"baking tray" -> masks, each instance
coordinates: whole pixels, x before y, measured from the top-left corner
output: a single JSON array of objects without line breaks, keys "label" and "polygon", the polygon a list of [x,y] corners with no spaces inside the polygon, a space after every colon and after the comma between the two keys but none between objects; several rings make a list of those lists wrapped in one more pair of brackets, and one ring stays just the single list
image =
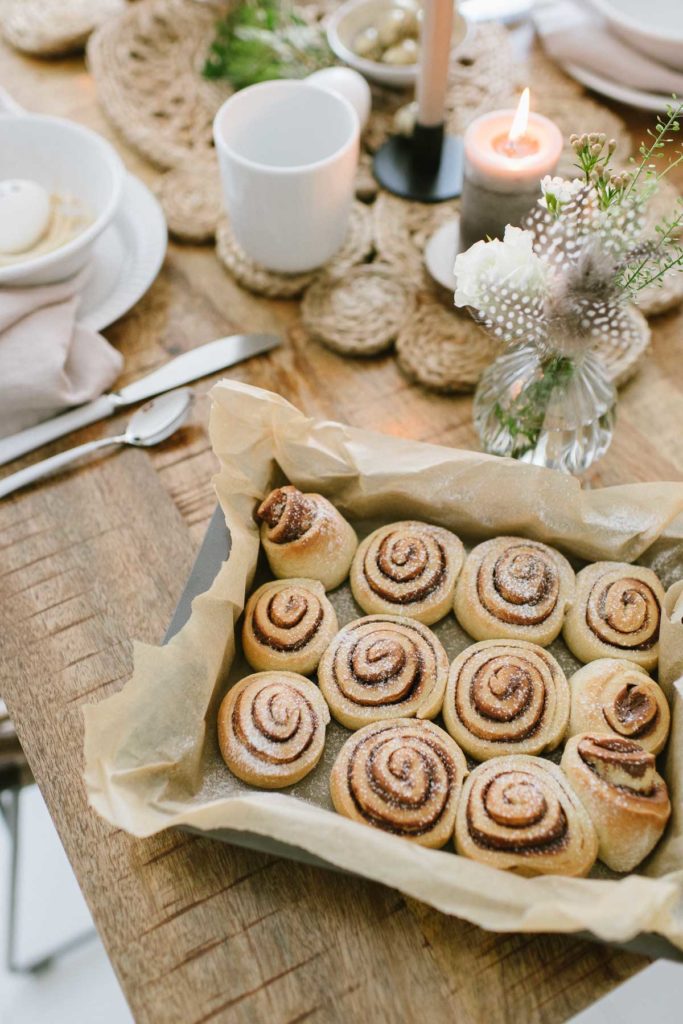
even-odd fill
[{"label": "baking tray", "polygon": [[[231,540],[221,507],[217,506],[210,521],[208,528],[189,577],[163,641],[168,642],[184,625],[189,619],[193,599],[210,588],[221,565],[230,556]],[[233,845],[304,863],[316,867],[338,872],[342,869],[300,848],[255,833],[230,829],[202,830],[184,827],[183,830]],[[612,943],[616,947],[654,959],[663,958],[683,962],[683,953],[664,938],[650,933],[644,933],[627,943]],[[569,934],[595,942],[603,942],[590,932],[578,932]]]}]

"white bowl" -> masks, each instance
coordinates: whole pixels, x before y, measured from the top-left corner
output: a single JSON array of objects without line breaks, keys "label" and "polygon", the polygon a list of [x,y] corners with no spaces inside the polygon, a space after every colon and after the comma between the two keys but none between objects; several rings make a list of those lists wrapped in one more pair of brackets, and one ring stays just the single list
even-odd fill
[{"label": "white bowl", "polygon": [[0,115],[0,179],[21,178],[35,180],[51,193],[75,197],[82,202],[92,216],[92,222],[74,238],[53,251],[17,262],[0,268],[0,284],[30,285],[51,283],[69,278],[86,264],[94,243],[111,221],[117,209],[121,195],[125,171],[122,163],[112,146],[96,133],[73,122],[54,117],[22,113]]},{"label": "white bowl", "polygon": [[[358,33],[376,23],[379,14],[396,6],[395,0],[347,0],[334,13],[330,18],[327,25],[327,36],[330,47],[337,57],[370,80],[385,86],[397,88],[407,88],[415,83],[417,74],[417,64],[398,66],[389,65],[359,57],[352,49],[352,43]],[[466,37],[468,29],[466,20],[456,11],[454,19],[453,47],[460,46]]]},{"label": "white bowl", "polygon": [[592,5],[606,20],[612,30],[639,51],[677,70],[683,71],[683,0],[588,0]]}]

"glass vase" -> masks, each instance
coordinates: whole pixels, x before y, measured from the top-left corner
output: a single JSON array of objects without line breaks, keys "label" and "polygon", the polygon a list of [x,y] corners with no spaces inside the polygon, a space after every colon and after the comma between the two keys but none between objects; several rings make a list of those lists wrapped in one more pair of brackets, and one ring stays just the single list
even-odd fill
[{"label": "glass vase", "polygon": [[540,353],[533,345],[522,345],[505,352],[490,365],[481,377],[474,399],[474,421],[483,447],[488,453],[516,458],[525,462],[557,469],[574,474],[581,474],[605,453],[611,442],[615,421],[616,389],[608,379],[598,358],[591,349],[569,357],[560,351]]}]

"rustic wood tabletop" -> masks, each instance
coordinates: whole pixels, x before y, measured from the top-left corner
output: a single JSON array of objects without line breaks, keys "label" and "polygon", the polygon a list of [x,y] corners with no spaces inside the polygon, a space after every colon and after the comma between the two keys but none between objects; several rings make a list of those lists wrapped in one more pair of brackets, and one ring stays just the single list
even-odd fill
[{"label": "rustic wood tabletop", "polygon": [[[138,1024],[199,1024],[203,1022],[400,1021],[514,1022],[559,1024],[647,964],[638,956],[567,937],[489,934],[379,886],[173,831],[142,842],[108,826],[88,808],[82,783],[82,706],[118,691],[132,671],[132,637],[157,644],[163,636],[215,504],[210,478],[216,467],[207,436],[209,380],[201,382],[191,423],[170,441],[149,452],[126,450],[0,502],[1,656],[0,689]],[[171,244],[163,271],[150,291],[131,313],[105,333],[126,358],[121,385],[202,342],[237,331],[276,331],[286,339],[281,350],[235,367],[228,375],[278,392],[309,413],[384,432],[466,448],[476,447],[469,397],[444,398],[407,383],[390,357],[360,363],[343,359],[308,341],[298,325],[297,303],[261,300],[241,290],[224,272],[211,249]],[[683,312],[654,321],[652,354],[622,393],[613,448],[590,476],[592,484],[683,478]],[[94,86],[81,58],[39,63],[0,46],[0,82],[29,110],[65,115],[112,137],[130,170],[149,182],[156,173],[114,136],[98,107]],[[83,440],[102,436],[126,421],[124,413],[113,422],[92,426],[2,470],[3,474]],[[649,119],[621,110],[639,140]]]}]

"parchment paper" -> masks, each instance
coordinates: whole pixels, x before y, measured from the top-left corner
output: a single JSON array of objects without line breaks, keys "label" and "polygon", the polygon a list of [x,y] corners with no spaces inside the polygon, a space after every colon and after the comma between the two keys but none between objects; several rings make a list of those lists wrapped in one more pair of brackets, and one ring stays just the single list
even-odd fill
[{"label": "parchment paper", "polygon": [[[683,819],[681,801],[683,714],[683,626],[680,613],[662,627],[661,680],[672,702],[673,730],[664,763],[675,809],[668,832],[642,874],[610,879],[599,865],[591,879],[522,878],[458,857],[450,847],[438,852],[340,817],[331,809],[327,781],[336,752],[347,733],[335,723],[329,729],[324,758],[311,775],[289,791],[262,793],[234,779],[219,757],[215,732],[215,709],[230,684],[249,671],[235,643],[235,626],[258,566],[259,544],[252,510],[274,484],[287,479],[302,489],[325,493],[364,533],[372,525],[401,518],[423,518],[452,529],[471,543],[502,533],[525,535],[560,547],[578,566],[581,559],[639,560],[654,567],[666,586],[679,583],[666,600],[668,613],[677,605],[683,578],[683,483],[639,484],[583,491],[576,480],[554,472],[488,456],[379,435],[330,422],[314,422],[275,394],[226,380],[212,390],[211,440],[221,466],[215,485],[232,537],[232,550],[210,590],[194,600],[190,621],[165,648],[136,644],[133,677],[119,694],[85,709],[85,779],[91,805],[112,824],[141,837],[181,823],[203,829],[232,828],[261,834],[302,848],[338,866],[385,883],[446,912],[496,931],[570,931],[587,929],[604,940],[626,941],[640,932],[658,932],[683,949]],[[436,629],[452,657],[470,641],[450,616]],[[332,596],[342,622],[360,615],[345,586]],[[575,663],[560,641],[552,648],[568,671]]]}]

